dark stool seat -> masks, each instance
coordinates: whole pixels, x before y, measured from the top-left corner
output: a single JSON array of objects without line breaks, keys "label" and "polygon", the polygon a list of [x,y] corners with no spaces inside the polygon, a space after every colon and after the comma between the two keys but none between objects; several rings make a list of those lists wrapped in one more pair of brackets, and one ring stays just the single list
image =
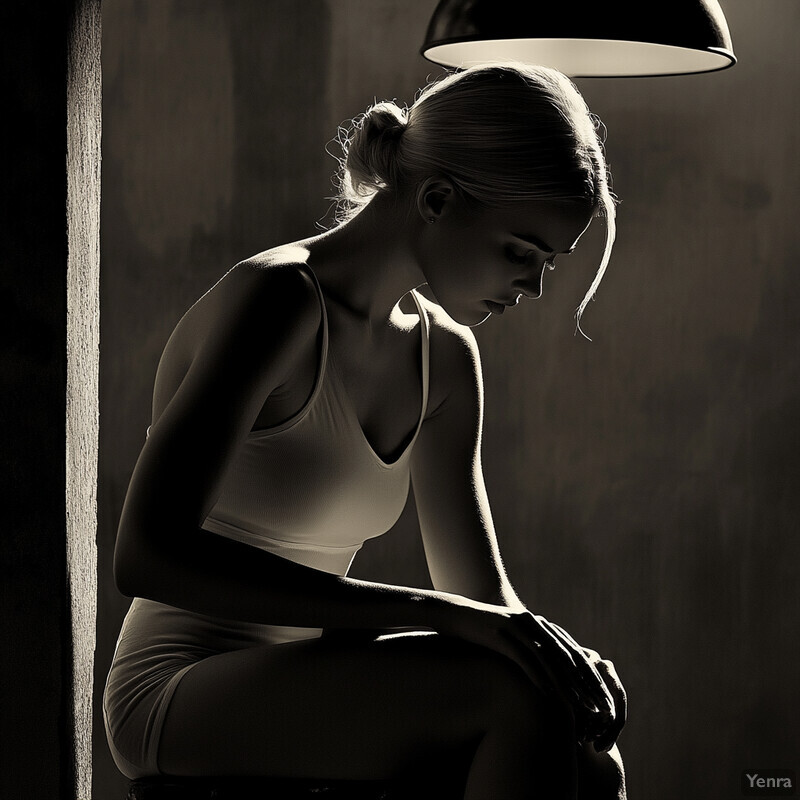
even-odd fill
[{"label": "dark stool seat", "polygon": [[393,800],[399,796],[390,793],[390,788],[386,783],[369,781],[321,781],[273,778],[209,777],[185,778],[160,776],[135,780],[130,784],[127,800]]}]

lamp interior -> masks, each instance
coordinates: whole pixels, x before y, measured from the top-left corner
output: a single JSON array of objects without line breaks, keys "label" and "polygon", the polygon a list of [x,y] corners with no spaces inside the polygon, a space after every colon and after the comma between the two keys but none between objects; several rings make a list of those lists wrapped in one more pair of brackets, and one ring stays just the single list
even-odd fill
[{"label": "lamp interior", "polygon": [[553,67],[571,77],[609,77],[671,75],[721,70],[736,63],[732,53],[721,48],[700,50],[668,45],[616,40],[564,39],[503,39],[459,42],[434,46],[424,51],[424,56],[430,60],[448,67],[464,67],[496,61],[515,60]]}]

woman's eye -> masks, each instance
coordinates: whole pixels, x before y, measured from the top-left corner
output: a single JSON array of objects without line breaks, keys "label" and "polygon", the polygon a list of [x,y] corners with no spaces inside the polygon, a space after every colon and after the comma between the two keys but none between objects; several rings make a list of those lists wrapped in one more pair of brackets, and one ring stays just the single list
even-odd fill
[{"label": "woman's eye", "polygon": [[511,247],[506,247],[505,252],[506,258],[511,262],[517,264],[526,264],[531,251],[527,251],[523,253],[518,253]]}]

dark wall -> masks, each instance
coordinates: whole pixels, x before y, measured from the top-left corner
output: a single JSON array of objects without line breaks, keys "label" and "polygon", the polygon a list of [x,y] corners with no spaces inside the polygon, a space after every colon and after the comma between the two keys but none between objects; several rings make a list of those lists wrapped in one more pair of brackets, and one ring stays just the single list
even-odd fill
[{"label": "dark wall", "polygon": [[[69,757],[63,757],[59,739],[69,734],[69,650],[66,573],[65,479],[66,347],[67,179],[66,175],[68,10],[46,16],[17,8],[3,12],[2,57],[6,108],[12,118],[28,121],[26,126],[10,125],[4,159],[1,250],[2,260],[3,331],[0,370],[3,379],[1,445],[4,494],[8,527],[2,539],[2,660],[0,667],[2,726],[0,785],[3,796],[27,796],[25,772],[45,763],[48,769],[32,778],[33,789],[49,797],[66,798],[71,779]],[[40,453],[53,453],[61,456],[43,462]],[[36,56],[36,41],[50,57]],[[35,283],[21,277],[36,275]]]},{"label": "dark wall", "polygon": [[89,798],[91,786],[90,720],[94,618],[95,485],[97,414],[97,342],[99,243],[100,0],[75,0],[47,8],[25,3],[4,4],[0,13],[0,54],[4,123],[0,252],[0,377],[0,463],[4,521],[0,554],[0,796],[22,800]]},{"label": "dark wall", "polygon": [[[800,374],[796,213],[800,197],[797,165],[800,61],[791,35],[800,21],[800,8],[789,0],[723,1],[740,64],[724,73],[676,78],[578,81],[588,101],[610,129],[607,148],[620,198],[618,243],[607,275],[583,322],[592,342],[573,335],[572,311],[582,296],[602,249],[602,224],[594,224],[581,248],[546,279],[545,296],[479,328],[486,383],[485,471],[506,564],[524,601],[615,661],[631,697],[631,720],[620,742],[628,767],[631,797],[735,797],[743,768],[794,767],[798,740],[797,623],[798,502]],[[328,210],[334,161],[323,150],[339,123],[363,110],[376,97],[412,101],[416,89],[440,70],[416,55],[433,0],[262,2],[105,0],[104,7],[104,158],[103,162],[99,674],[99,692],[126,602],[113,589],[109,570],[115,527],[128,479],[149,421],[149,398],[159,353],[179,315],[234,262],[272,244],[312,234]],[[364,547],[353,574],[403,583],[427,582],[411,513],[392,534]],[[95,796],[105,799],[120,785],[97,727]]]}]

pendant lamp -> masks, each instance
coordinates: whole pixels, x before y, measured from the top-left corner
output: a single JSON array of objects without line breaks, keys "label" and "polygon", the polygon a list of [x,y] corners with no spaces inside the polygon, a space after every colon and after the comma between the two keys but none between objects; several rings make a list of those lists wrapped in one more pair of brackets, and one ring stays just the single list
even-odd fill
[{"label": "pendant lamp", "polygon": [[673,75],[715,71],[732,66],[736,62],[726,21],[718,0],[532,0],[440,0],[431,19],[421,52],[426,59],[447,67],[462,67],[509,59],[553,67],[572,77],[616,77]]}]

